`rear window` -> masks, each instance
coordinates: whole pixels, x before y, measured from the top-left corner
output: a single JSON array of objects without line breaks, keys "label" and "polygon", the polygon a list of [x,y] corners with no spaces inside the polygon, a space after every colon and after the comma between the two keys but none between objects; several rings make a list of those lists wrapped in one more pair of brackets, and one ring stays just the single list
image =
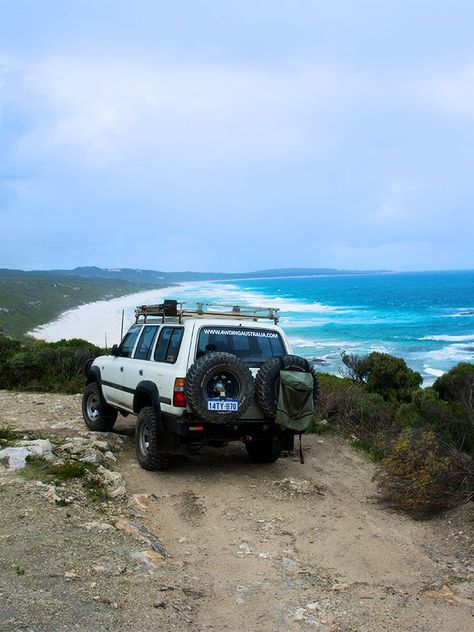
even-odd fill
[{"label": "rear window", "polygon": [[155,350],[154,357],[154,361],[165,362],[173,364],[176,362],[180,347],[184,331],[182,327],[165,327],[162,328],[158,342]]},{"label": "rear window", "polygon": [[151,350],[158,330],[158,326],[145,326],[142,334],[136,348],[134,355],[134,359],[144,359],[148,360],[150,356]]},{"label": "rear window", "polygon": [[210,351],[221,351],[234,354],[245,362],[253,366],[257,366],[274,356],[285,354],[283,343],[279,333],[271,330],[243,328],[239,327],[202,327],[199,336],[196,357],[199,357]]}]

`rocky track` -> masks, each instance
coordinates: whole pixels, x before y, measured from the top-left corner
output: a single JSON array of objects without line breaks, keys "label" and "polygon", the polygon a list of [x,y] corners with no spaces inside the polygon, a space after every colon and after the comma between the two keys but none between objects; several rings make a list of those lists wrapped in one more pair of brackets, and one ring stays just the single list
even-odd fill
[{"label": "rocky track", "polygon": [[53,451],[58,458],[82,459],[86,453],[97,466],[120,473],[115,498],[90,499],[79,480],[50,486],[0,468],[0,630],[180,630],[277,631],[378,632],[382,630],[460,632],[472,629],[474,614],[473,510],[466,506],[430,521],[417,522],[379,505],[372,479],[373,465],[339,438],[304,437],[306,465],[291,456],[266,467],[252,464],[239,444],[220,449],[207,448],[176,460],[175,467],[166,473],[147,473],[136,464],[133,447],[133,419],[118,418],[116,433],[95,438],[85,431],[80,414],[80,396],[13,393],[0,391],[0,427],[7,425],[29,437],[34,434],[53,439]]}]

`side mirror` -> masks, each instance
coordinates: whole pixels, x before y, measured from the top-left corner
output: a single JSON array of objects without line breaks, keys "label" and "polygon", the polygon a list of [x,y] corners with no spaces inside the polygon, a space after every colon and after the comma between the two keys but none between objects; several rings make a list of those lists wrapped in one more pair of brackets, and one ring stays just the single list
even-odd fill
[{"label": "side mirror", "polygon": [[112,347],[110,352],[112,356],[118,357],[117,356],[119,355],[118,346],[117,344],[114,344]]}]

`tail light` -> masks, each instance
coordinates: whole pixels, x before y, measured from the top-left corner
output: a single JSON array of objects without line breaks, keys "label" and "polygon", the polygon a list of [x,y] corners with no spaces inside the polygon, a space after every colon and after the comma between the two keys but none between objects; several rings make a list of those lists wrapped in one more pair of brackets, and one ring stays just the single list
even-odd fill
[{"label": "tail light", "polygon": [[178,407],[185,407],[186,405],[184,389],[185,383],[185,378],[176,378],[174,383],[173,400],[173,406]]}]

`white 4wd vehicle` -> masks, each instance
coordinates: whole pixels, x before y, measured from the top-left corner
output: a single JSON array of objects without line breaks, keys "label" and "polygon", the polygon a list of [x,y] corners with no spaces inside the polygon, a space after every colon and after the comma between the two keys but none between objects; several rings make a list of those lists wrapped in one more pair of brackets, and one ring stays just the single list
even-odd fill
[{"label": "white 4wd vehicle", "polygon": [[181,452],[184,446],[206,443],[217,448],[235,440],[243,441],[251,459],[258,462],[273,462],[278,458],[282,449],[293,450],[294,433],[275,423],[281,369],[311,373],[314,381],[313,397],[315,402],[318,394],[318,383],[314,370],[304,358],[292,355],[288,340],[278,324],[278,309],[179,303],[175,301],[166,301],[161,305],[140,306],[136,311],[136,320],[119,345],[114,345],[110,354],[96,358],[89,369],[82,404],[83,417],[90,430],[111,431],[119,413],[137,415],[135,439],[138,462],[144,469],[163,470],[169,466],[173,455]]}]

